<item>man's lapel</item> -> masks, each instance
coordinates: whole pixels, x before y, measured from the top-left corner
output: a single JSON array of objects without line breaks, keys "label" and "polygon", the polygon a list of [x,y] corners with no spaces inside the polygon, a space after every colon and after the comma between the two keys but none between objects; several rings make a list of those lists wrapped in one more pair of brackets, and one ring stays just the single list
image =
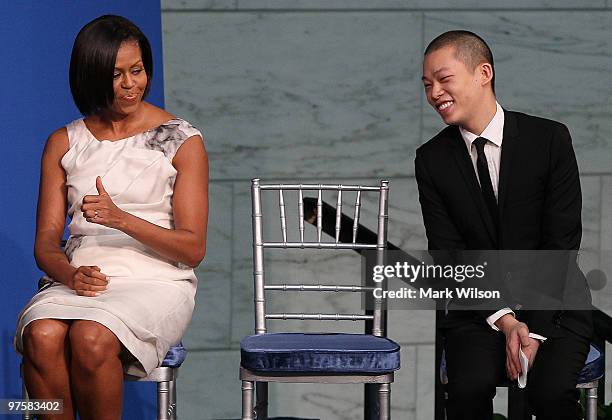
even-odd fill
[{"label": "man's lapel", "polygon": [[464,180],[476,205],[479,210],[480,215],[493,242],[497,244],[497,232],[490,214],[486,206],[483,195],[481,191],[471,158],[468,152],[463,139],[459,131],[458,127],[454,126],[452,132],[450,142],[452,151]]},{"label": "man's lapel", "polygon": [[512,166],[512,161],[517,147],[519,134],[516,116],[510,111],[504,110],[504,124],[502,148],[501,154],[500,171],[498,190],[498,207],[500,211],[500,221],[502,216],[510,174],[510,170]]}]

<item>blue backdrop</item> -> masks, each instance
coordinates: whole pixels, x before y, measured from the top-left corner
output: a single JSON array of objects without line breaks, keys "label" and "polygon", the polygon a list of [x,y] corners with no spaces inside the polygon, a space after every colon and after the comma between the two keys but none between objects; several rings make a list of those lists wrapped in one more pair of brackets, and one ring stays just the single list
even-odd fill
[{"label": "blue backdrop", "polygon": [[[0,115],[4,122],[0,132],[0,142],[3,151],[0,166],[0,227],[1,259],[0,269],[3,293],[0,293],[1,322],[0,329],[0,399],[20,396],[19,359],[12,346],[16,316],[35,291],[40,272],[36,267],[33,255],[33,247],[40,158],[47,137],[52,131],[81,116],[71,98],[68,79],[69,58],[73,41],[78,31],[85,23],[102,14],[116,14],[124,16],[136,23],[150,39],[154,56],[154,77],[149,101],[163,107],[163,79],[160,0],[51,1],[32,0],[3,2],[0,14],[0,40],[2,44],[2,63],[0,67],[1,92]],[[126,385],[124,419],[154,418],[155,392],[153,384],[131,383]]]}]

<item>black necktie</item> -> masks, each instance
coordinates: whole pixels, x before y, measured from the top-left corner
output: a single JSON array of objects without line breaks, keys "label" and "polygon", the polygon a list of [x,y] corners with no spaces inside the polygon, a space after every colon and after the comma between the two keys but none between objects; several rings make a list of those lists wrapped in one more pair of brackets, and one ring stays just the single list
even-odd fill
[{"label": "black necktie", "polygon": [[477,160],[476,165],[482,193],[486,204],[492,218],[495,226],[498,227],[498,208],[492,184],[488,167],[488,163],[484,151],[484,146],[488,140],[482,137],[478,137],[473,143],[476,147],[477,153]]}]

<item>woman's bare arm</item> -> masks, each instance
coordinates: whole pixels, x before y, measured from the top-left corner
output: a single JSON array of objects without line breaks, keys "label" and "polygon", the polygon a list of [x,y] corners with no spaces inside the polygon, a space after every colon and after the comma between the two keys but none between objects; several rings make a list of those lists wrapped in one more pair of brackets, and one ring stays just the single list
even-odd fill
[{"label": "woman's bare arm", "polygon": [[36,234],[34,252],[36,261],[39,268],[52,278],[65,284],[69,285],[76,268],[70,264],[61,247],[61,240],[65,225],[67,206],[66,174],[60,163],[62,158],[69,148],[67,129],[61,128],[50,135],[45,146],[42,158],[37,213]]}]

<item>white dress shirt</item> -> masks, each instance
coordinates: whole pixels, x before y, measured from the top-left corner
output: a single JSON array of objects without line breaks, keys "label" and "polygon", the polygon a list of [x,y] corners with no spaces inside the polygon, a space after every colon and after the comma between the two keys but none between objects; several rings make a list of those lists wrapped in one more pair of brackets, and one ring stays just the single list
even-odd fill
[{"label": "white dress shirt", "polygon": [[493,118],[480,135],[475,134],[468,131],[462,127],[459,127],[461,135],[466,145],[469,154],[470,154],[476,175],[479,182],[477,167],[477,150],[473,143],[478,137],[482,137],[488,140],[484,147],[484,152],[487,160],[490,177],[495,197],[497,199],[498,195],[499,173],[501,157],[501,151],[503,139],[504,119],[504,112],[501,106],[496,101],[496,112]]},{"label": "white dress shirt", "polygon": [[[480,183],[476,164],[477,160],[477,150],[473,143],[478,137],[482,137],[488,140],[484,147],[484,152],[487,160],[489,173],[496,201],[498,197],[499,174],[503,139],[504,119],[504,112],[501,106],[496,101],[496,112],[492,119],[480,135],[472,133],[462,127],[459,127],[460,133],[465,143],[472,160],[477,179]],[[499,331],[495,323],[498,319],[507,314],[515,315],[513,311],[509,308],[504,308],[487,317],[487,322],[494,330]],[[547,338],[538,334],[530,333],[530,337],[543,341]]]}]

